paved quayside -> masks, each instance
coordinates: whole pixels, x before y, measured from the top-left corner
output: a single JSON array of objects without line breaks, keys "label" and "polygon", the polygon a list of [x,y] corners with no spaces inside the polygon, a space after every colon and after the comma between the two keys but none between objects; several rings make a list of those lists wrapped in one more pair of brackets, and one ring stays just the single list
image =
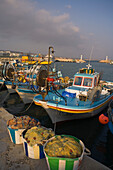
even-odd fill
[{"label": "paved quayside", "polygon": [[[39,160],[37,159],[33,159],[26,157],[23,150],[23,146],[21,144],[19,145],[13,144],[10,140],[9,135],[8,133],[6,124],[9,119],[13,118],[13,115],[12,115],[6,111],[3,107],[0,107],[0,169],[3,170],[23,170],[21,169],[28,170],[48,170],[47,164],[45,158]],[[91,158],[85,155],[82,161],[81,166],[79,170],[109,170],[109,168]]]}]

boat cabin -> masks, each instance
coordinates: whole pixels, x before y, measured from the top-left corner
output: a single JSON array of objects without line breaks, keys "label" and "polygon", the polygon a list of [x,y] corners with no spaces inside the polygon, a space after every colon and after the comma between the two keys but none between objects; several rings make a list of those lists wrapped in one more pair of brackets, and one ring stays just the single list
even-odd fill
[{"label": "boat cabin", "polygon": [[73,86],[85,88],[94,88],[96,85],[97,87],[97,85],[99,78],[99,73],[94,72],[94,69],[90,69],[85,68],[81,69],[80,70],[80,71],[76,73],[74,77]]},{"label": "boat cabin", "polygon": [[84,68],[83,69],[79,69],[81,70],[75,74],[72,86],[69,87],[65,89],[66,92],[76,94],[76,97],[80,97],[80,95],[85,96],[87,96],[89,88],[90,89],[95,89],[93,88],[97,87],[99,80],[99,73],[95,72],[94,73],[94,69],[90,69]]}]

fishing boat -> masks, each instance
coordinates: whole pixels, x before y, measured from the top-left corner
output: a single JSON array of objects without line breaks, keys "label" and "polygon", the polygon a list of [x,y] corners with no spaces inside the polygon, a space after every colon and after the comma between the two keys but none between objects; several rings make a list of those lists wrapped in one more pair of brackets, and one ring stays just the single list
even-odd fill
[{"label": "fishing boat", "polygon": [[109,106],[108,111],[108,120],[109,118],[108,126],[111,133],[113,134],[113,107],[111,106]]},{"label": "fishing boat", "polygon": [[109,86],[110,82],[100,81],[101,76],[100,73],[95,72],[95,71],[91,66],[89,63],[86,68],[83,68],[78,71],[74,76],[73,82],[72,86],[70,86],[64,89],[56,90],[49,92],[46,93],[45,96],[41,94],[37,96],[35,96],[33,100],[36,105],[39,105],[46,109],[46,110],[50,117],[53,123],[69,120],[76,119],[82,119],[91,117],[96,115],[104,109],[109,103],[112,99],[113,95],[113,85]]},{"label": "fishing boat", "polygon": [[113,134],[113,121],[109,121],[108,124],[108,126],[112,134]]},{"label": "fishing boat", "polygon": [[[20,63],[15,61],[11,62],[6,62],[1,68],[0,77],[0,82],[5,84],[6,85],[8,89],[15,89],[22,99],[28,102],[32,102],[34,96],[40,93],[40,89],[44,91],[45,81],[48,81],[45,83],[52,83],[54,79],[54,88],[58,89],[59,88],[63,88],[63,86],[67,83],[60,83],[62,75],[61,71],[57,71],[55,63],[53,56],[48,53],[48,55],[47,55],[39,61],[39,60],[34,64],[28,63],[28,56],[23,56],[22,58],[22,62]],[[48,67],[49,69],[49,79],[48,76]],[[49,47],[52,48],[52,55],[53,53],[53,47]],[[52,91],[52,86],[51,89]],[[49,88],[48,90],[50,90]]]},{"label": "fishing boat", "polygon": [[99,121],[100,123],[106,125],[104,124],[108,124],[109,129],[112,134],[113,134],[113,102],[112,100],[109,104],[108,108],[106,113],[103,114],[103,112],[99,117]]}]

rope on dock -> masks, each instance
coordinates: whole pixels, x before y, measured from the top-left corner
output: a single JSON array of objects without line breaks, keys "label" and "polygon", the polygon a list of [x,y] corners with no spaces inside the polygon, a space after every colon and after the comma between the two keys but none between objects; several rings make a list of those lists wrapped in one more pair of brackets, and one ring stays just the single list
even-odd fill
[{"label": "rope on dock", "polygon": [[2,105],[9,95],[9,92],[5,97],[0,103],[0,105]]},{"label": "rope on dock", "polygon": [[33,103],[33,99],[32,101],[28,107],[23,111],[20,113],[23,113],[27,111],[31,106]]},{"label": "rope on dock", "polygon": [[112,168],[113,168],[113,164],[107,167]]}]

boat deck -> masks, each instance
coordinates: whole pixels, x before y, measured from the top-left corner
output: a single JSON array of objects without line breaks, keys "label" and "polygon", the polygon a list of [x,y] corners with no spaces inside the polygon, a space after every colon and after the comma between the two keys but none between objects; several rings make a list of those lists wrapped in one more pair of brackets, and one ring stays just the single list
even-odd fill
[{"label": "boat deck", "polygon": [[[101,100],[96,100],[98,101],[93,102],[89,100],[83,101],[82,99],[80,102],[79,98],[76,98],[66,97],[67,104],[66,106],[65,100],[61,97],[57,97],[59,96],[54,93],[50,92],[49,92],[47,96],[45,97],[45,101],[47,101],[47,105],[50,106],[58,107],[62,108],[73,109],[86,109],[95,107],[102,104],[103,103],[108,100],[109,100],[110,96],[111,95],[105,96],[107,97],[102,97]],[[40,95],[36,96],[35,95],[34,101],[39,102],[39,100],[42,100],[42,96]],[[62,94],[62,91],[64,90],[59,90],[60,94]]]}]

